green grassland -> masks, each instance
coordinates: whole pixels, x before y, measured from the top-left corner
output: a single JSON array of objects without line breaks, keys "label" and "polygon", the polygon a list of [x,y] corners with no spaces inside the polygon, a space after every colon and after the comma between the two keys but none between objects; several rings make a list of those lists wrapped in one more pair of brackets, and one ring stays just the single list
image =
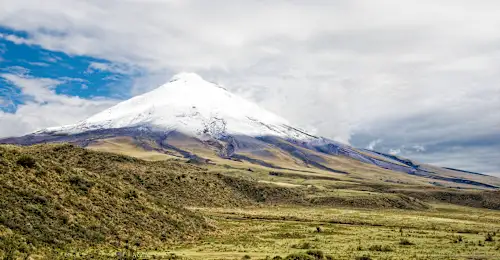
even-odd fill
[{"label": "green grassland", "polygon": [[[426,185],[421,179],[401,183],[359,178],[361,172],[354,177],[318,171],[310,171],[306,168],[276,170],[244,162],[217,160],[215,164],[195,165],[173,155],[164,155],[135,149],[133,144],[121,142],[106,142],[101,148],[85,149],[66,144],[23,147],[0,145],[0,259],[274,259],[500,259],[500,193],[496,190],[453,189]],[[121,155],[103,151],[125,152]]]},{"label": "green grassland", "polygon": [[216,219],[216,224],[222,231],[216,232],[196,243],[178,247],[170,251],[178,255],[193,259],[242,259],[246,254],[253,259],[262,259],[271,258],[277,255],[283,257],[295,253],[305,253],[310,249],[320,250],[326,255],[330,255],[335,259],[356,259],[365,256],[375,259],[498,259],[500,255],[500,243],[493,241],[487,242],[488,232],[493,236],[492,240],[497,240],[496,234],[500,229],[500,212],[488,210],[476,210],[472,213],[470,208],[436,204],[430,209],[423,211],[395,210],[375,210],[319,207],[267,207],[236,209],[218,208],[202,208],[195,210]]}]

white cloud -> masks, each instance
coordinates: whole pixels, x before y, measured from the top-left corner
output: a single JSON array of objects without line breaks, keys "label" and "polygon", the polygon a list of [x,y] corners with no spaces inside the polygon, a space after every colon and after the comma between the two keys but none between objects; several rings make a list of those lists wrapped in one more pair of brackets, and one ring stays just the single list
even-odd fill
[{"label": "white cloud", "polygon": [[[23,95],[31,96],[33,100],[27,100],[25,104],[19,105],[15,113],[9,113],[0,111],[0,125],[10,127],[0,127],[0,137],[13,136],[17,136],[35,131],[43,128],[68,124],[82,120],[115,104],[117,100],[112,100],[100,98],[92,99],[85,99],[56,94],[54,88],[64,81],[44,78],[33,78],[26,74],[12,74],[6,73],[0,75],[4,79],[21,89]],[[9,101],[3,100],[8,103]]]},{"label": "white cloud", "polygon": [[47,62],[52,63],[56,63],[62,60],[62,58],[50,53],[46,52],[40,52],[41,56],[41,59]]},{"label": "white cloud", "polygon": [[7,50],[7,49],[5,45],[6,44],[0,43],[0,62],[4,61],[3,54],[5,54]]},{"label": "white cloud", "polygon": [[97,71],[101,71],[114,73],[128,75],[133,75],[138,73],[139,69],[135,67],[126,64],[114,63],[113,63],[91,62],[88,67],[86,71],[86,73],[92,73]]},{"label": "white cloud", "polygon": [[390,149],[389,152],[389,154],[394,155],[399,155],[401,153],[401,149]]},{"label": "white cloud", "polygon": [[31,40],[21,37],[14,35],[0,33],[0,38],[4,39],[5,40],[9,41],[16,44],[25,44],[30,45],[35,44],[35,42]]},{"label": "white cloud", "polygon": [[0,97],[0,108],[6,107],[10,102],[6,99],[4,97]]},{"label": "white cloud", "polygon": [[144,69],[146,73],[137,79],[132,90],[135,95],[163,83],[176,71],[195,71],[209,79],[218,82],[303,126],[317,129],[319,134],[356,143],[352,136],[366,139],[362,147],[379,138],[389,147],[421,145],[426,148],[437,143],[492,134],[500,129],[500,64],[500,18],[498,14],[500,2],[491,0],[480,1],[454,0],[433,1],[429,0],[415,1],[408,0],[272,1],[195,0],[183,1],[152,0],[102,1],[53,0],[38,2],[27,0],[4,0],[0,12],[0,25],[29,32],[29,38],[7,35],[1,37],[19,44],[38,44],[47,49],[61,51],[74,55],[87,55],[109,60],[121,65],[94,64],[95,69],[127,72],[127,67]]},{"label": "white cloud", "polygon": [[372,141],[366,146],[366,149],[371,150],[375,150],[376,146],[382,142],[382,140],[381,139],[377,139]]},{"label": "white cloud", "polygon": [[415,145],[411,147],[417,152],[425,152],[426,150],[426,148],[424,146],[420,145]]},{"label": "white cloud", "polygon": [[5,72],[13,74],[25,75],[25,74],[29,73],[29,70],[23,67],[19,66],[11,66],[4,69],[2,70]]},{"label": "white cloud", "polygon": [[57,79],[65,82],[73,82],[84,83],[88,83],[88,80],[80,78],[75,78],[63,76],[64,77],[60,77]]},{"label": "white cloud", "polygon": [[41,62],[28,62],[29,65],[37,66],[42,67],[48,67],[49,65],[49,64]]},{"label": "white cloud", "polygon": [[55,94],[53,89],[63,82],[53,79],[45,78],[41,78],[37,79],[31,78],[25,74],[15,74],[5,73],[0,75],[0,77],[10,82],[21,89],[22,93],[33,97],[35,102],[39,103],[48,102],[59,101],[60,98],[63,97]]}]

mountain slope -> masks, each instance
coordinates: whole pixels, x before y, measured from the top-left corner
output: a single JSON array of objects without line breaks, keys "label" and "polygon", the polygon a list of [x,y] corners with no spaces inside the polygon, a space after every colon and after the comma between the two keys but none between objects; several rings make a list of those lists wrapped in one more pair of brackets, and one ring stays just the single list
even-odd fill
[{"label": "mountain slope", "polygon": [[[407,183],[421,183],[453,187],[494,189],[500,186],[500,182],[498,178],[420,164],[410,160],[372,151],[354,148],[325,138],[312,135],[293,126],[286,120],[248,101],[229,92],[217,84],[211,83],[192,73],[183,73],[173,77],[171,81],[152,91],[123,102],[74,125],[48,128],[26,136],[3,139],[0,143],[27,145],[50,142],[70,142],[85,147],[90,146],[95,148],[112,139],[130,140],[132,145],[137,147],[136,153],[149,153],[153,151],[167,156],[182,157],[205,163],[210,161],[224,164],[224,160],[229,161],[247,162],[267,168],[295,170],[306,172],[324,171],[336,175],[348,175],[353,178],[367,178],[372,180]],[[113,151],[120,152],[119,146],[115,145]]]}]

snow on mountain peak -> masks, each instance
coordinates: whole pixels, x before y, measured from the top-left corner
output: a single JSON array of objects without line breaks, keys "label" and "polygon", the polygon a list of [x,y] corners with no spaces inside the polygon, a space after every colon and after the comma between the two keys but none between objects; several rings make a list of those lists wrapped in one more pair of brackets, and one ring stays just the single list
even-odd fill
[{"label": "snow on mountain peak", "polygon": [[262,108],[255,104],[229,92],[216,84],[203,80],[198,74],[185,72],[176,75],[167,83],[149,92],[124,101],[85,120],[74,125],[46,129],[42,132],[51,132],[72,134],[94,130],[118,128],[147,126],[162,131],[170,131],[175,130],[187,134],[200,137],[209,137],[218,138],[230,135],[265,136],[269,135],[297,139],[310,139],[310,136],[297,129],[290,127],[288,121]]},{"label": "snow on mountain peak", "polygon": [[189,81],[193,82],[194,81],[203,81],[203,78],[197,74],[196,73],[188,72],[182,72],[175,75],[171,78],[170,82],[181,80],[186,82]]}]

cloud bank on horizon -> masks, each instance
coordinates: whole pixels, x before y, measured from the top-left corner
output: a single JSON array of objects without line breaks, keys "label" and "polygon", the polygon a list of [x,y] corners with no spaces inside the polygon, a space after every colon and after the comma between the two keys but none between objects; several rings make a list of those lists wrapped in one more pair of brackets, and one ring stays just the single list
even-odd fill
[{"label": "cloud bank on horizon", "polygon": [[217,81],[232,91],[249,99],[307,129],[361,147],[367,147],[438,165],[500,175],[500,42],[500,1],[451,1],[369,0],[311,1],[289,0],[270,1],[230,0],[203,1],[199,0],[116,0],[102,1],[52,0],[40,2],[25,0],[4,0],[0,13],[0,136],[19,135],[45,127],[74,123],[129,97],[145,92],[167,81],[172,74],[181,71],[193,71],[212,81]]}]

